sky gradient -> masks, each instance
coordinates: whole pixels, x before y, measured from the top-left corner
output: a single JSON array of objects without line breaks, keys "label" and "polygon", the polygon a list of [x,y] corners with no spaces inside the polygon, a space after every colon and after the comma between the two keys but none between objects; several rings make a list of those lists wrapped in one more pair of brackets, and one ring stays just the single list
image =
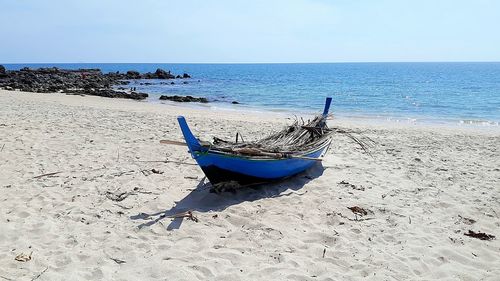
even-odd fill
[{"label": "sky gradient", "polygon": [[151,0],[137,1],[119,0],[0,0],[0,63],[81,63],[85,62],[192,63],[329,62],[422,61],[500,61],[500,1],[488,0],[469,1],[461,0],[410,1],[400,0],[311,0],[243,1],[237,0],[205,1],[199,0],[173,1]]}]

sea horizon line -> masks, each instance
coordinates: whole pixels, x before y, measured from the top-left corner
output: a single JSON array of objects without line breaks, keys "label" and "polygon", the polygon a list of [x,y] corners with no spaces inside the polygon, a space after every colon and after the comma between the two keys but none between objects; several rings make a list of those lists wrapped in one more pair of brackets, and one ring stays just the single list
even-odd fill
[{"label": "sea horizon line", "polygon": [[458,63],[500,63],[500,60],[496,61],[350,61],[328,62],[0,62],[0,65],[38,65],[57,64],[61,65],[82,64],[153,64],[182,64],[205,65],[250,65],[273,64],[279,65],[280,64],[286,65],[287,64],[373,64],[377,63],[386,64],[395,64],[418,63],[426,64],[439,63],[451,63],[449,64]]}]

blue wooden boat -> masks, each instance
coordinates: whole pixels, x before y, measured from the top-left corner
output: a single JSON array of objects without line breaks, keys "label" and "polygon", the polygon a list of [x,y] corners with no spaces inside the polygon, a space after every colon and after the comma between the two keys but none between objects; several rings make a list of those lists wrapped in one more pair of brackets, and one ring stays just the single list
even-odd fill
[{"label": "blue wooden boat", "polygon": [[[242,186],[253,184],[269,182],[281,180],[292,176],[304,171],[317,163],[327,151],[331,142],[331,138],[328,134],[316,136],[316,144],[312,147],[306,145],[307,149],[303,151],[271,152],[253,153],[253,155],[248,155],[248,153],[236,153],[232,150],[224,149],[211,145],[203,144],[193,135],[184,117],[179,116],[178,121],[190,153],[213,186],[224,183],[232,182]],[[327,98],[324,109],[322,114],[316,117],[315,127],[301,126],[307,129],[313,135],[319,131],[327,131],[326,122],[326,118],[330,109],[331,98]],[[236,151],[248,152],[248,150],[241,149]],[[302,135],[309,135],[305,133]]]}]

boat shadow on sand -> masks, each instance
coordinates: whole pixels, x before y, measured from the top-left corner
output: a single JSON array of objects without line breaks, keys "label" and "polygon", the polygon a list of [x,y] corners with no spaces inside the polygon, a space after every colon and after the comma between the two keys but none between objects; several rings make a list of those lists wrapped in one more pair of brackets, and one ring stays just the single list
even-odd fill
[{"label": "boat shadow on sand", "polygon": [[239,204],[243,202],[250,202],[268,198],[275,198],[283,196],[288,196],[295,193],[283,193],[288,190],[293,191],[297,191],[304,187],[310,181],[321,176],[325,169],[320,162],[306,171],[299,174],[293,177],[279,182],[264,184],[252,187],[246,187],[233,192],[225,192],[220,194],[210,193],[211,184],[204,178],[199,182],[195,189],[191,191],[188,195],[176,203],[176,205],[170,209],[150,214],[144,213],[140,213],[130,217],[133,220],[148,220],[138,226],[139,229],[151,226],[159,222],[164,219],[172,219],[171,223],[168,225],[167,230],[179,229],[185,217],[173,217],[179,214],[189,212],[187,211],[204,213],[213,211],[218,212],[222,211],[231,206]]}]

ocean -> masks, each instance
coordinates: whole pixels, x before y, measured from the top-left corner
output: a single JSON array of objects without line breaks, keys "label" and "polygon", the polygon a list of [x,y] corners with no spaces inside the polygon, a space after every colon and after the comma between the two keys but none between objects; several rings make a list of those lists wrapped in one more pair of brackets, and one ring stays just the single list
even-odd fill
[{"label": "ocean", "polygon": [[[26,66],[33,68],[54,66],[62,68],[99,68],[104,72],[135,70],[142,72],[154,71],[158,68],[169,70],[176,74],[189,73],[193,78],[174,81],[174,85],[160,81],[135,81],[127,87],[137,87],[138,91],[151,94],[147,101],[158,102],[159,95],[189,95],[209,98],[211,107],[235,110],[280,111],[298,113],[311,113],[320,111],[327,96],[333,97],[332,111],[337,118],[359,118],[400,122],[492,126],[500,126],[500,63],[463,63],[332,63],[310,64],[137,64],[5,64],[6,69],[19,69]],[[139,85],[145,82],[153,83],[149,85]],[[233,101],[240,103],[235,105]]]}]

